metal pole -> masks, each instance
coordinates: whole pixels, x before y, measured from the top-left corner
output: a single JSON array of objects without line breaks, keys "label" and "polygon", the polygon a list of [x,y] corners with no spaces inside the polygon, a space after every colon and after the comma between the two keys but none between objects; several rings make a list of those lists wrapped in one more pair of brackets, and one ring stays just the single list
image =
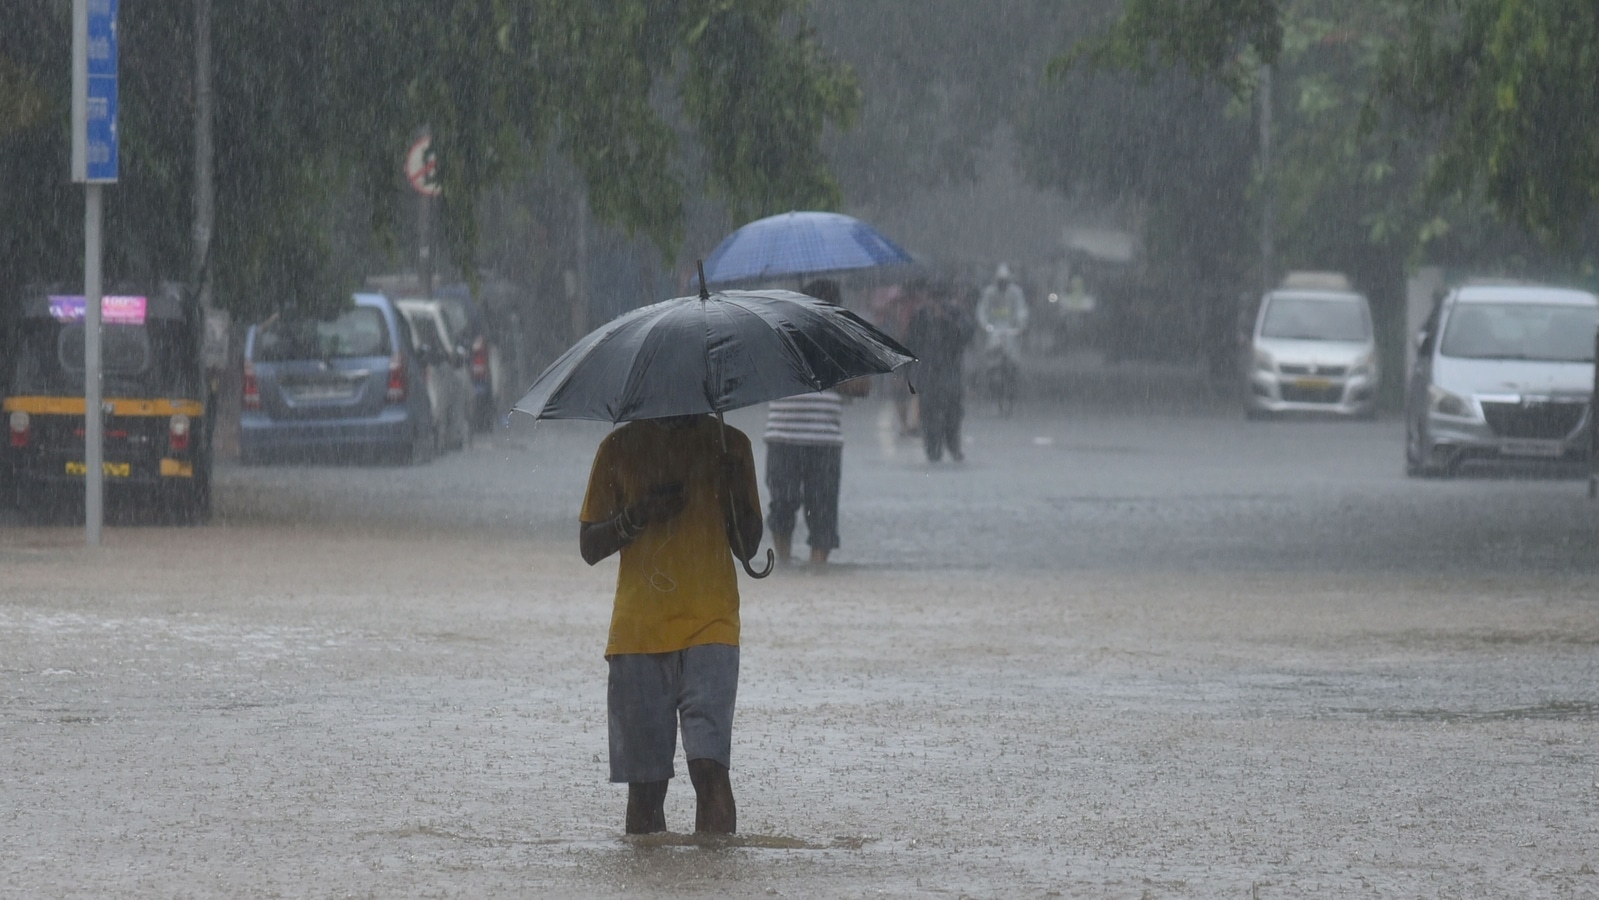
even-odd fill
[{"label": "metal pole", "polygon": [[421,195],[419,216],[420,238],[420,269],[421,291],[423,297],[432,297],[434,274],[433,197]]},{"label": "metal pole", "polygon": [[103,436],[101,366],[102,275],[101,262],[102,184],[90,182],[86,184],[85,247],[85,453],[85,502],[86,544],[92,547],[100,546],[103,515]]},{"label": "metal pole", "polygon": [[1599,400],[1599,329],[1596,329],[1593,383],[1588,411],[1589,427],[1589,463],[1588,498],[1593,501],[1599,494],[1599,410],[1594,406]]},{"label": "metal pole", "polygon": [[1275,286],[1274,273],[1275,264],[1274,231],[1274,200],[1272,182],[1272,66],[1265,66],[1261,69],[1260,92],[1260,122],[1259,140],[1261,191],[1261,220],[1260,243],[1262,290],[1263,295]]},{"label": "metal pole", "polygon": [[195,290],[202,310],[209,312],[213,306],[211,282],[209,275],[210,246],[214,232],[215,206],[213,124],[214,98],[211,57],[211,0],[195,0],[195,43],[194,52],[195,74],[193,270],[191,289]]}]

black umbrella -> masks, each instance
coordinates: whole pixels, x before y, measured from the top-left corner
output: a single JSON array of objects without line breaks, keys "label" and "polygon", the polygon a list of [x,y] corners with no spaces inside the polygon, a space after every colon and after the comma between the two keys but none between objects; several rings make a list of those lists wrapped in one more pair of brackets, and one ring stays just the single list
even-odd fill
[{"label": "black umbrella", "polygon": [[616,422],[680,415],[724,412],[788,396],[822,390],[861,376],[887,373],[915,359],[907,349],[848,310],[789,290],[715,292],[695,297],[681,297],[631,311],[585,336],[540,375],[513,409],[542,419],[584,419]]},{"label": "black umbrella", "polygon": [[542,419],[583,419],[616,422],[672,416],[723,412],[789,396],[823,390],[854,378],[890,372],[916,359],[906,348],[848,310],[796,292],[781,290],[708,292],[703,286],[699,295],[677,298],[630,311],[588,334],[540,374],[513,410]]}]

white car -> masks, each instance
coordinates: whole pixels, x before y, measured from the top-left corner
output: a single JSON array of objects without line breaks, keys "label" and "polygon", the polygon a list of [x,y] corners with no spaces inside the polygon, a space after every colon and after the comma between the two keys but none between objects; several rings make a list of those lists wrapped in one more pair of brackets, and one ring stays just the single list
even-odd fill
[{"label": "white car", "polygon": [[423,299],[401,299],[396,303],[409,324],[416,353],[426,367],[425,379],[435,427],[435,446],[439,452],[467,447],[473,437],[471,420],[474,397],[467,350],[458,343],[439,301]]},{"label": "white car", "polygon": [[1534,285],[1478,283],[1457,287],[1441,300],[1416,338],[1417,356],[1406,394],[1406,471],[1413,476],[1449,476],[1463,464],[1475,462],[1581,463],[1589,457],[1590,400],[1594,385],[1595,330],[1599,323],[1599,298],[1587,291]]},{"label": "white car", "polygon": [[1263,296],[1249,344],[1244,403],[1247,417],[1256,418],[1283,413],[1317,413],[1348,417],[1369,418],[1375,416],[1379,373],[1372,318],[1367,298],[1351,289],[1341,276],[1307,274],[1286,278],[1283,285]]}]

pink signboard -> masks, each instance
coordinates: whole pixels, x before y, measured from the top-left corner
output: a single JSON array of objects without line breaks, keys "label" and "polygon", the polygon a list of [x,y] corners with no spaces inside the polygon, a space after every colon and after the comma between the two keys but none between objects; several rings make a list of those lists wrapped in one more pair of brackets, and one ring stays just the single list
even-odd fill
[{"label": "pink signboard", "polygon": [[[147,298],[143,296],[109,296],[102,296],[102,322],[107,324],[142,325],[146,320]],[[58,321],[68,323],[83,322],[86,316],[86,297],[79,295],[49,295],[50,314]]]}]

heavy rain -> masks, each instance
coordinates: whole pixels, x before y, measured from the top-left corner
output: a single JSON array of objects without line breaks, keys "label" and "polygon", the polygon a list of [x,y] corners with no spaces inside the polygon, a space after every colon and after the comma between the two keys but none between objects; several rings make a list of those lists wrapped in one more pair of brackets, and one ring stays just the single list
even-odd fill
[{"label": "heavy rain", "polygon": [[[287,2],[283,0],[0,0],[0,864],[4,897],[1599,897],[1599,421],[1595,415],[1599,9],[1584,0],[1411,4],[1390,0],[935,0]],[[700,660],[734,642],[735,670],[689,676],[671,712],[671,780],[647,777],[622,691],[648,683],[617,659]],[[730,729],[702,691],[737,684]]]}]

